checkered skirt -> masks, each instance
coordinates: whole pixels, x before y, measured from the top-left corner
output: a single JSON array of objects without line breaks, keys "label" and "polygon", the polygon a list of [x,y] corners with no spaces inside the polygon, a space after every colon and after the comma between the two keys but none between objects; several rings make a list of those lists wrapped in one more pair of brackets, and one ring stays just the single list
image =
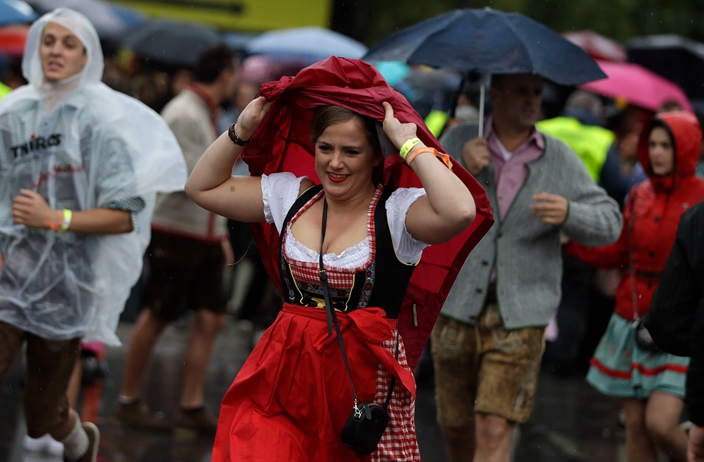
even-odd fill
[{"label": "checkered skirt", "polygon": [[[389,423],[376,450],[372,455],[371,462],[420,461],[420,455],[416,437],[415,424],[415,401],[409,391],[396,382],[387,411],[390,418]],[[392,374],[380,364],[377,370],[377,382],[374,402],[383,406],[388,394]],[[398,359],[400,364],[406,369],[410,371],[406,357],[405,348],[402,340],[399,336],[399,352]],[[383,341],[382,346],[395,355],[396,345],[396,331],[393,338]]]}]

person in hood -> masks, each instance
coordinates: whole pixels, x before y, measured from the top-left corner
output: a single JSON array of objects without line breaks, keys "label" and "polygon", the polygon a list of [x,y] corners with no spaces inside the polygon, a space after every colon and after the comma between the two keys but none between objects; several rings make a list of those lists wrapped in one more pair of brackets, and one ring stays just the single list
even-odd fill
[{"label": "person in hood", "polygon": [[638,157],[649,179],[633,187],[626,200],[622,233],[617,241],[609,246],[590,248],[572,242],[565,247],[567,252],[597,267],[624,269],[617,291],[615,312],[592,360],[587,379],[590,384],[607,395],[623,398],[626,417],[626,442],[629,461],[658,461],[656,448],[663,450],[671,460],[686,462],[687,437],[677,424],[683,405],[688,358],[675,356],[657,349],[641,321],[648,310],[675,239],[680,216],[691,207],[704,199],[704,180],[695,177],[695,167],[699,156],[702,134],[698,121],[693,114],[681,112],[659,114],[639,142]]},{"label": "person in hood", "polygon": [[[367,63],[330,59],[301,72],[292,82],[284,77],[279,86],[293,88],[293,82],[303,82],[300,97],[283,95],[269,111],[271,102],[262,96],[249,104],[229,131],[212,144],[195,167],[186,185],[186,192],[203,208],[239,221],[274,224],[281,241],[280,266],[285,306],[272,327],[263,335],[223,400],[212,460],[420,461],[414,426],[415,385],[407,359],[404,339],[395,326],[411,276],[427,245],[446,242],[464,230],[475,220],[475,202],[467,186],[448,167],[449,159],[416,137],[423,136],[430,145],[430,135],[416,125],[421,119],[415,114],[414,123],[400,123],[391,104],[383,99],[364,104],[365,95],[375,95]],[[256,140],[272,126],[284,126],[281,120],[293,107],[314,108],[298,115],[308,120],[296,130],[308,132],[314,170],[308,177],[285,172],[246,177],[231,177],[232,167],[253,135]],[[372,455],[356,452],[343,443],[341,435],[359,397],[359,402],[374,402],[387,408],[391,421]],[[383,140],[392,142],[391,151],[399,152],[422,183],[423,188],[388,188],[382,183],[383,151],[375,121],[368,117],[370,103],[379,112],[384,111]],[[343,106],[347,97],[339,97],[339,104],[317,105],[311,96],[326,91],[339,94],[352,90],[325,85],[319,74],[349,76],[358,91],[358,112]],[[330,337],[325,313],[333,308],[339,321],[349,366],[350,377],[335,332]],[[326,307],[325,290],[319,270],[321,259],[327,274],[332,306]],[[400,114],[411,106],[395,102]]]},{"label": "person in hood", "polygon": [[69,406],[66,394],[68,383],[79,353],[81,339],[119,345],[115,332],[119,314],[141,269],[141,259],[149,239],[149,221],[157,192],[181,189],[186,177],[185,163],[173,134],[158,115],[134,99],[118,94],[101,83],[103,58],[97,33],[85,16],[68,9],[57,9],[36,21],[29,30],[22,67],[29,84],[16,90],[0,101],[0,382],[26,342],[26,376],[24,404],[28,435],[34,439],[48,433],[63,444],[66,461],[96,461],[99,435],[96,425],[82,422]]}]

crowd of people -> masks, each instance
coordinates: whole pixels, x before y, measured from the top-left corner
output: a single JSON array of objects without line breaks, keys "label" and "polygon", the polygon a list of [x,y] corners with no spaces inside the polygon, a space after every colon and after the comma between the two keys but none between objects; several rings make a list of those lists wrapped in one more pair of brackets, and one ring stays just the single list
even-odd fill
[{"label": "crowd of people", "polygon": [[[96,30],[84,16],[69,9],[57,9],[32,24],[21,66],[25,83],[9,68],[7,84],[15,89],[0,100],[0,383],[26,343],[25,412],[28,448],[57,443],[68,461],[96,461],[101,431],[92,422],[81,422],[75,408],[82,343],[120,344],[114,329],[146,261],[138,315],[128,343],[120,393],[112,414],[122,424],[137,428],[194,430],[215,438],[212,460],[420,461],[415,429],[416,377],[433,364],[438,423],[451,461],[508,462],[515,428],[531,416],[540,369],[561,375],[585,373],[587,382],[603,393],[623,400],[628,461],[657,461],[659,451],[675,461],[704,461],[704,387],[701,339],[701,309],[703,180],[696,176],[703,142],[696,116],[669,102],[657,115],[632,106],[609,118],[602,98],[579,89],[569,95],[560,114],[544,121],[544,79],[535,73],[491,75],[489,116],[480,128],[474,93],[465,88],[457,116],[428,128],[432,108],[413,98],[406,81],[393,90],[375,67],[362,61],[333,57],[305,68],[297,62],[277,63],[255,55],[244,60],[224,44],[202,50],[194,69],[167,69],[135,60],[129,68],[103,56]],[[256,269],[238,317],[255,321],[264,330],[217,410],[204,407],[206,372],[217,334],[227,320],[229,287],[224,274],[246,256]],[[152,349],[167,326],[190,310],[196,311],[185,351],[182,395],[173,421],[150,408],[139,392]],[[420,295],[430,262],[444,271],[433,293]],[[685,402],[692,425],[688,435],[680,424]]]}]

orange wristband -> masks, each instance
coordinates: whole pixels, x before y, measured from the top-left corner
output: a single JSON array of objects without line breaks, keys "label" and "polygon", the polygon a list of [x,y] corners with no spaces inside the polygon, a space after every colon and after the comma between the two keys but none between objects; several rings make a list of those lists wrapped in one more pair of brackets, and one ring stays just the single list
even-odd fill
[{"label": "orange wristband", "polygon": [[438,156],[439,160],[443,162],[446,166],[448,169],[452,171],[453,165],[452,167],[452,162],[450,156],[446,153],[440,153]]},{"label": "orange wristband", "polygon": [[428,153],[432,154],[438,158],[442,162],[452,171],[452,163],[448,154],[444,153],[439,153],[435,148],[429,147],[423,147],[415,150],[408,154],[405,160],[409,166],[410,166],[415,157],[419,155],[424,153]]},{"label": "orange wristband", "polygon": [[438,151],[434,148],[430,147],[423,147],[414,150],[408,154],[405,159],[409,167],[413,161],[418,155],[426,153],[432,154],[436,156],[438,155]]},{"label": "orange wristband", "polygon": [[59,222],[60,224],[58,225],[53,224],[50,220],[45,220],[45,222],[48,227],[49,228],[55,232],[57,232],[61,231],[61,222],[62,224],[63,219],[63,215],[62,211],[57,211],[59,214]]}]

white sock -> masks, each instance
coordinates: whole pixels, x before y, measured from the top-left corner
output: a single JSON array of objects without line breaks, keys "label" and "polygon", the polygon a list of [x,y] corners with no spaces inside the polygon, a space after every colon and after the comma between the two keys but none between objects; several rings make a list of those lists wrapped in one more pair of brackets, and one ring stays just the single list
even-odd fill
[{"label": "white sock", "polygon": [[75,413],[76,418],[76,422],[74,427],[71,431],[68,436],[61,440],[64,446],[64,451],[66,459],[71,460],[77,460],[85,454],[89,448],[89,440],[87,435],[81,424],[80,418]]}]

